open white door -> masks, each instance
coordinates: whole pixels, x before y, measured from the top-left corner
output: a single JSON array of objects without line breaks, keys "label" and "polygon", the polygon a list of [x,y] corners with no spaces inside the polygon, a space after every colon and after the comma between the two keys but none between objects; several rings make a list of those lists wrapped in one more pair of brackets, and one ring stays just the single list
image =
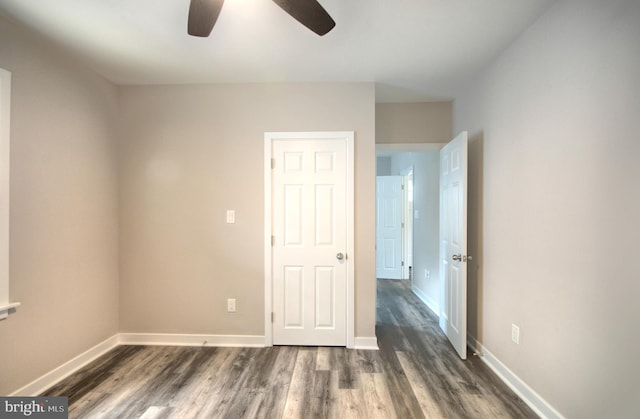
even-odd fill
[{"label": "open white door", "polygon": [[466,359],[467,309],[467,274],[466,263],[468,258],[467,253],[467,179],[468,147],[467,132],[462,132],[442,149],[440,153],[440,264],[442,290],[441,307],[439,322],[440,326],[462,359]]},{"label": "open white door", "polygon": [[376,179],[376,201],[377,205],[376,240],[376,277],[387,279],[402,279],[402,176],[378,176]]}]

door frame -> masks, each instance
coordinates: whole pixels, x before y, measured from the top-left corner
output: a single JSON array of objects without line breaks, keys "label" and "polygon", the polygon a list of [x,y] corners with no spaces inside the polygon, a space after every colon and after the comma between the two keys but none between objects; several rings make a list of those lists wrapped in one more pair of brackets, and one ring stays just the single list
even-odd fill
[{"label": "door frame", "polygon": [[[375,148],[376,150],[376,157],[379,152],[386,153],[422,152],[440,151],[447,143],[445,141],[440,143],[405,143],[383,144],[376,144]],[[441,293],[439,289],[438,296],[437,298],[438,308],[441,304]],[[431,308],[431,306],[420,296],[421,301]],[[415,166],[414,168],[414,199],[415,197]],[[414,241],[413,247],[415,250],[415,234],[413,237]],[[439,283],[439,287],[443,287],[443,283]],[[417,274],[414,269],[413,276]],[[439,316],[439,312],[434,314],[437,314],[435,315]],[[411,285],[413,289],[413,281]],[[438,282],[441,282],[439,278]]]},{"label": "door frame", "polygon": [[265,279],[264,286],[265,296],[264,329],[265,346],[273,346],[273,330],[272,315],[273,311],[272,240],[273,233],[272,228],[272,143],[276,140],[304,141],[323,140],[331,140],[344,141],[346,146],[346,183],[345,187],[346,197],[346,224],[347,228],[346,247],[346,284],[346,335],[347,348],[355,348],[355,259],[354,184],[354,149],[355,135],[353,131],[310,131],[306,132],[264,132],[264,271]]},{"label": "door frame", "polygon": [[[409,206],[409,202],[413,203],[413,198],[414,166],[412,165],[407,167],[399,172],[403,180],[403,187],[402,202],[403,206],[402,211],[403,215],[402,244],[402,257],[404,264],[402,268],[402,280],[408,280],[412,279],[409,274],[409,269],[413,264],[413,205]],[[412,187],[411,196],[409,192],[409,180],[411,180]]]},{"label": "door frame", "polygon": [[11,99],[11,73],[0,67],[0,196],[0,230],[0,320],[5,319],[9,314],[10,310],[16,307],[18,303],[11,303],[9,292],[10,292],[9,251],[10,221],[10,128],[11,119],[10,117]]}]

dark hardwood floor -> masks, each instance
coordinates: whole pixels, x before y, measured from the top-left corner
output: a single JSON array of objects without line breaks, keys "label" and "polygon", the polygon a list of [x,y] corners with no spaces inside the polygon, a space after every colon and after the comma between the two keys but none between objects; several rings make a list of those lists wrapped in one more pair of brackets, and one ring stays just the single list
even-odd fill
[{"label": "dark hardwood floor", "polygon": [[534,413],[476,357],[461,361],[438,327],[437,319],[411,292],[403,281],[378,280],[378,323],[376,329],[380,351],[348,350],[344,348],[310,347],[231,348],[193,347],[120,346],[48,390],[44,396],[69,396],[71,418],[385,418],[537,418]]}]

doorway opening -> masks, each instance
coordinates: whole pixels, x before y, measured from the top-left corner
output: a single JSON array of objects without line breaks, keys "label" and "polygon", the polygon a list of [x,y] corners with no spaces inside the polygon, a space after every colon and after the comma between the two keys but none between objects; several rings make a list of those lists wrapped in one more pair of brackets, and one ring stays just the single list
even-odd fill
[{"label": "doorway opening", "polygon": [[[436,148],[433,152],[401,152],[383,155],[382,145],[378,145],[379,158],[377,169],[387,168],[390,176],[403,169],[406,173],[412,173],[413,211],[409,216],[414,221],[412,247],[413,248],[411,290],[418,297],[439,317],[439,325],[461,358],[466,359],[467,268],[466,263],[470,258],[467,254],[467,205],[468,135],[465,130],[445,145],[429,145]],[[377,245],[383,242],[378,238],[386,232],[388,213],[396,214],[387,210],[386,204],[395,201],[387,196],[389,188],[377,188]],[[378,248],[376,254],[386,263],[388,255],[386,244],[382,251]],[[414,166],[410,171],[401,167]],[[418,274],[424,270],[424,278]]]},{"label": "doorway opening", "polygon": [[413,247],[412,243],[413,233],[413,167],[412,165],[397,171],[398,174],[390,175],[379,172],[376,179],[376,278],[381,279],[411,280],[412,272]]},{"label": "doorway opening", "polygon": [[[443,144],[380,144],[376,145],[377,169],[377,176],[392,177],[397,176],[404,187],[399,193],[400,206],[401,232],[399,243],[399,253],[401,257],[401,273],[396,279],[406,281],[406,286],[417,296],[437,315],[439,314],[441,290],[439,276],[439,176],[440,165],[439,151]],[[376,278],[385,279],[389,277],[379,274],[379,267],[384,261],[379,258],[388,258],[391,253],[388,249],[381,249],[381,219],[384,215],[378,193],[376,199]]]}]

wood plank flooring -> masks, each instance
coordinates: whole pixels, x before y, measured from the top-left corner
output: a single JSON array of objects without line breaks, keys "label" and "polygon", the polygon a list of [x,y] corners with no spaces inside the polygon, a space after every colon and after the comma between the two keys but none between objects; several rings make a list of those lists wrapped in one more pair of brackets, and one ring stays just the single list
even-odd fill
[{"label": "wood plank flooring", "polygon": [[70,418],[383,418],[537,418],[535,414],[476,357],[461,361],[438,327],[437,319],[411,292],[404,281],[378,280],[378,323],[376,329],[380,351],[348,350],[344,348],[314,347],[229,348],[197,347],[120,346],[51,388],[43,396],[69,396]]}]

